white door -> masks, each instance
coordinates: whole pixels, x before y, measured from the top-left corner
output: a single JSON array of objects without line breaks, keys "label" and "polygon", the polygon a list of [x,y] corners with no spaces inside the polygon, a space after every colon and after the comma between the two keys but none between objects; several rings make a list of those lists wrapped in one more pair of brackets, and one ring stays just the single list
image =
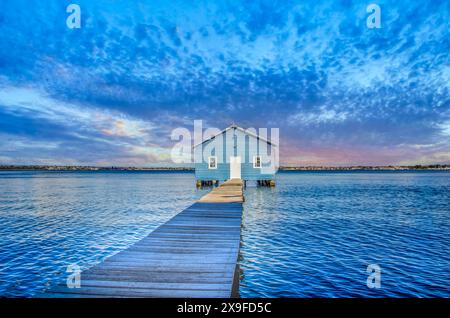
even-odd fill
[{"label": "white door", "polygon": [[235,157],[230,157],[230,179],[240,179],[241,177],[241,157],[239,156]]}]

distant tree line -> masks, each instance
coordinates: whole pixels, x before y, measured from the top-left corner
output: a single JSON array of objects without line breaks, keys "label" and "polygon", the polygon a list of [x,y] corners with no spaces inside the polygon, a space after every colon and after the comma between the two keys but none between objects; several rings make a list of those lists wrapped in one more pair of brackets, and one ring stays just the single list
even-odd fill
[{"label": "distant tree line", "polygon": [[[126,167],[110,166],[106,167],[92,166],[70,166],[48,165],[0,165],[0,170],[36,170],[59,171],[192,171],[195,169],[191,167]],[[405,166],[407,165],[397,166],[393,165],[383,166],[284,166],[280,167],[280,170],[285,171],[318,171],[325,170],[329,171],[338,170],[346,171],[355,170],[450,170],[450,164],[434,164],[432,165],[413,165]]]}]

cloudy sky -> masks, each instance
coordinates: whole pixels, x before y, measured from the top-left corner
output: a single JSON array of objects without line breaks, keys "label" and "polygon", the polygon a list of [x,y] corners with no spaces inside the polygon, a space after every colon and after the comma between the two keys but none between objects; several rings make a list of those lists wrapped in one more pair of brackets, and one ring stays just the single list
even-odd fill
[{"label": "cloudy sky", "polygon": [[[203,120],[204,126],[223,128],[234,122],[243,127],[280,127],[280,158],[283,165],[367,165],[450,163],[450,2],[442,0],[351,1],[287,1],[180,1],[170,0],[128,1],[0,0],[0,164],[66,164],[155,166],[170,165],[171,131],[179,127],[192,128],[194,119]],[[81,7],[81,29],[71,29],[66,26],[66,8],[72,2]],[[375,2],[381,7],[381,29],[368,29],[366,6]]]}]

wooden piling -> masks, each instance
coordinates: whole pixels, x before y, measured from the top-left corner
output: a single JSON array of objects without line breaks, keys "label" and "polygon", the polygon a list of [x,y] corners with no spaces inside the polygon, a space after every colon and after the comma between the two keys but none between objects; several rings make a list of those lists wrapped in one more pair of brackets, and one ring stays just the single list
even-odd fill
[{"label": "wooden piling", "polygon": [[257,180],[257,184],[258,186],[275,187],[275,181],[273,180]]}]

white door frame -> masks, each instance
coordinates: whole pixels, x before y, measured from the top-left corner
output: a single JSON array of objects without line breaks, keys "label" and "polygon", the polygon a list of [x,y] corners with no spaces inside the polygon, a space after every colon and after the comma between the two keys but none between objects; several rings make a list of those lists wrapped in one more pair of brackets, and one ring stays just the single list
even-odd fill
[{"label": "white door frame", "polygon": [[231,156],[230,159],[230,179],[241,179],[241,157],[239,156],[233,157],[235,156]]}]

